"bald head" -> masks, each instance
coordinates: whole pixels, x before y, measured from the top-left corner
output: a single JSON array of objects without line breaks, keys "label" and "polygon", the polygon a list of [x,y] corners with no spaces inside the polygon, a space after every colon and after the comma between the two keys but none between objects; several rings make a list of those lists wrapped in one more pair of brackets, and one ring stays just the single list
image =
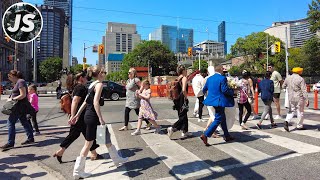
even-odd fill
[{"label": "bald head", "polygon": [[221,65],[219,65],[215,67],[215,72],[217,72],[221,74],[223,73],[223,66]]}]

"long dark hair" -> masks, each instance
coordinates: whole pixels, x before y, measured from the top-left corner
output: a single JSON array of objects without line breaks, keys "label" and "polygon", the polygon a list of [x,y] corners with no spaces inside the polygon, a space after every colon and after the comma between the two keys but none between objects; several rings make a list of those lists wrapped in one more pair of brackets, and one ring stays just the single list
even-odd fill
[{"label": "long dark hair", "polygon": [[76,74],[74,76],[72,73],[68,74],[66,81],[67,90],[70,92],[72,92],[73,91],[75,86],[78,85],[78,80],[79,82],[80,77],[86,77],[87,75],[88,74],[84,71],[81,71]]}]

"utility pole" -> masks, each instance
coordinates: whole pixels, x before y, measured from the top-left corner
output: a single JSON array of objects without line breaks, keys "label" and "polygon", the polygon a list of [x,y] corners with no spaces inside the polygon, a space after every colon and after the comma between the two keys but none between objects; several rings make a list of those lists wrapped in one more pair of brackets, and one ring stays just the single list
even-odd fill
[{"label": "utility pole", "polygon": [[33,79],[34,83],[37,83],[37,57],[36,52],[37,54],[37,48],[36,39],[32,41],[32,51],[33,67]]},{"label": "utility pole", "polygon": [[18,44],[19,43],[15,42],[15,49],[14,62],[14,70],[18,71],[17,70],[17,63],[18,49]]},{"label": "utility pole", "polygon": [[285,48],[286,54],[286,60],[285,58],[286,66],[286,76],[287,78],[289,74],[288,61],[288,44],[287,31],[287,27],[285,27],[285,32],[286,44]]},{"label": "utility pole", "polygon": [[268,66],[269,62],[268,58],[269,54],[268,52],[269,48],[268,43],[268,33],[266,37],[267,39],[267,47],[266,45],[267,49],[267,64],[266,69],[268,72]]}]

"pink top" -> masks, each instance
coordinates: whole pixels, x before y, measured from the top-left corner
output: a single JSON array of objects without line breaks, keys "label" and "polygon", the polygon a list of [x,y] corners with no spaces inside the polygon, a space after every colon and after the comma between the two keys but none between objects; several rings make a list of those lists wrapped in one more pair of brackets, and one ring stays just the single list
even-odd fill
[{"label": "pink top", "polygon": [[31,93],[33,94],[29,94],[28,97],[29,101],[34,109],[37,111],[39,111],[38,101],[38,97],[36,93]]}]

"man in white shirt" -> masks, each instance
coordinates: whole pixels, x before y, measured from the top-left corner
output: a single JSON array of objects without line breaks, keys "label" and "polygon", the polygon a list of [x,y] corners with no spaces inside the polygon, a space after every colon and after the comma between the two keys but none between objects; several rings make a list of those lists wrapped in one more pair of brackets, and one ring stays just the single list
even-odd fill
[{"label": "man in white shirt", "polygon": [[268,70],[272,72],[272,74],[270,80],[272,80],[274,83],[274,95],[273,99],[275,104],[278,115],[273,118],[275,119],[283,119],[281,118],[280,103],[280,99],[281,87],[283,83],[283,80],[281,75],[278,71],[274,70],[274,66],[275,65],[271,64],[268,66]]},{"label": "man in white shirt", "polygon": [[194,109],[194,114],[195,116],[197,111],[198,113],[198,122],[205,122],[202,118],[203,107],[204,105],[203,103],[204,99],[204,95],[202,91],[202,90],[204,86],[204,77],[206,77],[206,73],[207,74],[205,69],[201,69],[200,72],[200,74],[196,74],[192,81],[192,86],[194,93],[197,98]]}]

